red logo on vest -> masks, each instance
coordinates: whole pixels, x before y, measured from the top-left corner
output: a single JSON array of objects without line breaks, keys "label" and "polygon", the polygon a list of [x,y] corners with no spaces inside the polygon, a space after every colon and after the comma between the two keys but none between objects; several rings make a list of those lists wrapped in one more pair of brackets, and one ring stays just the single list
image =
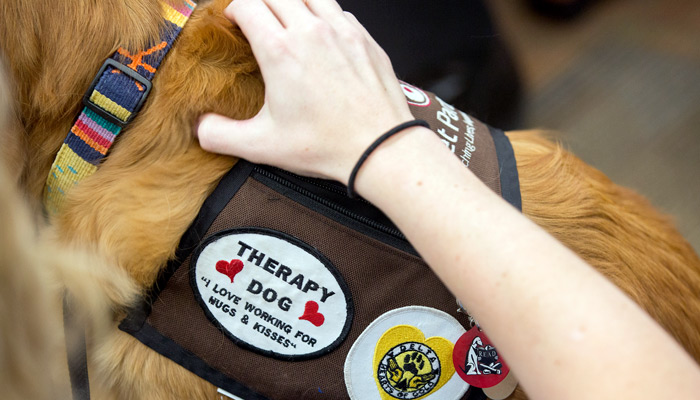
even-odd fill
[{"label": "red logo on vest", "polygon": [[474,327],[462,335],[455,345],[453,353],[453,362],[456,371],[462,379],[471,385],[481,388],[489,388],[494,386],[503,381],[508,374],[509,368],[485,334],[477,328]]},{"label": "red logo on vest", "polygon": [[408,103],[412,105],[422,107],[428,107],[431,103],[430,97],[422,90],[414,86],[401,81],[400,80],[400,85],[406,98]]}]

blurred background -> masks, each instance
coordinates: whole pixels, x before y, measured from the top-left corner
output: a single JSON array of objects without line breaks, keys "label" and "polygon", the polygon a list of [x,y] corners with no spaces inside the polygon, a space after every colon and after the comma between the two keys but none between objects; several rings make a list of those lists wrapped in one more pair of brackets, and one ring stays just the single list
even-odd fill
[{"label": "blurred background", "polygon": [[680,231],[700,254],[700,3],[696,0],[601,0],[590,2],[580,14],[568,19],[554,18],[533,12],[526,2],[518,0],[488,0],[499,31],[516,58],[525,89],[522,104],[522,127],[539,127],[558,130],[565,144],[583,160],[601,170],[617,183],[633,188],[647,197],[654,205],[673,216]]},{"label": "blurred background", "polygon": [[507,129],[543,128],[559,131],[563,144],[588,163],[601,170],[617,183],[634,189],[647,197],[655,206],[673,217],[679,230],[700,254],[700,2],[693,0],[470,0],[339,0],[344,8],[354,13],[388,53],[400,78],[435,92],[458,107],[495,126]]}]

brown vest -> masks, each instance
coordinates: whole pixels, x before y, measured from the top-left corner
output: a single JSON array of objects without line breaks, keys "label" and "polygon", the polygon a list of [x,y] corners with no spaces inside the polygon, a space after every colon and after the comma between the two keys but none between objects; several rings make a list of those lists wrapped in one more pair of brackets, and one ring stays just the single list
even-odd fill
[{"label": "brown vest", "polygon": [[[300,177],[280,170],[239,161],[205,202],[194,222],[182,238],[175,259],[168,264],[146,301],[123,321],[119,327],[156,351],[220,388],[230,398],[255,399],[429,399],[458,400],[475,393],[459,377],[452,362],[453,345],[469,325],[466,316],[459,312],[454,298],[401,234],[381,212],[363,199],[348,199],[344,187],[338,183]],[[506,135],[451,107],[432,94],[402,83],[414,116],[426,120],[449,149],[487,185],[519,209],[520,195],[514,156]]]}]

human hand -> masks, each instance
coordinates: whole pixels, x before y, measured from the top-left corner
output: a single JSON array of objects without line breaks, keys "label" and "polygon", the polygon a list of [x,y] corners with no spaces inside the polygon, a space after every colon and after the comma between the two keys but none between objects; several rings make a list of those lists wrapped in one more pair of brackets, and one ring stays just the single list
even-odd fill
[{"label": "human hand", "polygon": [[362,153],[377,137],[397,124],[413,119],[387,55],[353,16],[344,12],[334,0],[234,0],[225,11],[225,15],[239,26],[249,41],[259,65],[266,85],[265,104],[255,117],[243,122],[210,113],[201,118],[197,133],[200,143],[205,150],[241,157],[256,163],[272,165],[301,174],[337,180],[346,184],[351,169]]}]

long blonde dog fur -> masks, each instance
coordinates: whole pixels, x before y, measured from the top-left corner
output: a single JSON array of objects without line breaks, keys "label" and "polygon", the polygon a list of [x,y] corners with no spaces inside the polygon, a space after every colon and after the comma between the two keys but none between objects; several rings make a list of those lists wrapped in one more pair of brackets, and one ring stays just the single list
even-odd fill
[{"label": "long blonde dog fur", "polygon": [[[82,328],[63,329],[63,299],[67,300],[74,320],[88,331],[88,340],[97,347],[112,333],[114,318],[137,299],[138,288],[125,272],[118,269],[90,250],[87,243],[76,247],[61,245],[54,230],[46,226],[30,212],[27,202],[15,185],[16,178],[8,173],[7,165],[12,165],[11,159],[1,158],[0,169],[0,271],[0,377],[3,399],[57,399],[70,398],[71,391],[66,362],[69,351],[75,351],[81,344]],[[10,90],[0,64],[0,131],[3,136],[12,134],[16,126],[11,113]]]},{"label": "long blonde dog fur", "polygon": [[[91,384],[95,398],[151,399],[217,399],[216,388],[115,329],[120,310],[131,301],[132,284],[143,294],[175,252],[178,241],[221,176],[235,163],[234,159],[203,152],[192,134],[193,123],[203,112],[214,112],[240,119],[252,117],[263,104],[264,85],[252,52],[242,33],[221,14],[229,0],[201,1],[199,6],[156,75],[153,93],[139,116],[120,137],[100,169],[71,192],[64,211],[52,221],[51,241],[62,248],[88,247],[103,270],[123,271],[130,278],[107,282],[99,272],[89,274],[77,264],[57,269],[67,283],[73,282],[68,275],[85,276],[104,306],[94,314],[111,317],[108,329],[90,341]],[[666,217],[658,213],[642,197],[609,181],[603,174],[587,165],[539,132],[509,132],[519,169],[524,214],[555,236],[626,292],[677,339],[696,360],[700,361],[700,260]],[[119,46],[136,49],[156,37],[161,23],[157,0],[104,0],[97,2],[70,0],[56,2],[7,0],[0,4],[0,47],[5,55],[14,84],[15,109],[2,140],[9,144],[3,151],[9,173],[2,182],[16,181],[36,211],[51,163],[80,108],[82,96],[98,68]],[[3,247],[10,257],[36,266],[24,277],[3,260],[2,273],[17,274],[17,280],[45,280],[46,259],[32,255],[31,237],[21,221],[3,225]],[[29,366],[52,346],[61,346],[50,341],[17,355],[20,378],[5,381],[20,392],[32,386]],[[47,334],[42,329],[54,330],[58,320],[41,321],[10,314],[20,330],[38,326],[38,336]],[[23,302],[22,293],[3,294],[3,302]],[[60,308],[60,303],[37,297],[38,306]],[[19,208],[17,197],[3,201],[2,207]],[[522,399],[526,396],[518,389],[511,398]],[[24,340],[15,335],[4,340]],[[75,289],[78,299],[85,290]]]}]

